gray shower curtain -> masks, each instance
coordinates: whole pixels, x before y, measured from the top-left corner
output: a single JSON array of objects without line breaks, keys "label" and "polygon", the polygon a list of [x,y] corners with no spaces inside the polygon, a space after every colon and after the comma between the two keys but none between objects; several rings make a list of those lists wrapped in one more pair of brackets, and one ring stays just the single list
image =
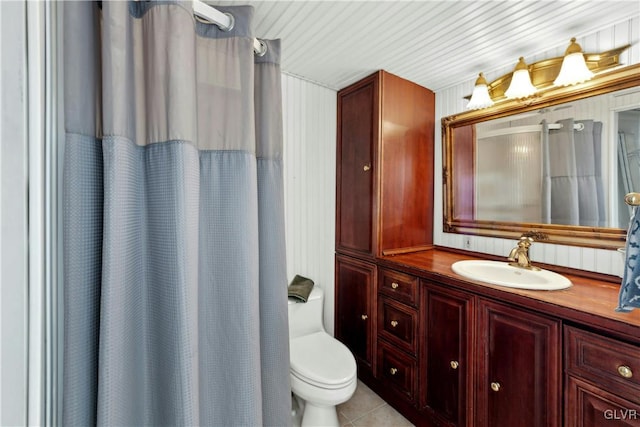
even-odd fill
[{"label": "gray shower curtain", "polygon": [[95,2],[64,3],[65,137],[64,192],[64,368],[63,425],[202,425],[229,426],[288,425],[290,418],[289,362],[282,170],[282,124],[279,58],[279,41],[268,41],[267,55],[253,58],[251,27],[252,7],[218,8],[235,16],[235,27],[229,32],[195,21],[188,2],[102,2],[101,11]]},{"label": "gray shower curtain", "polygon": [[[601,162],[601,143],[602,123],[591,120],[575,120],[571,118],[557,121],[563,126],[559,129],[549,129],[547,121],[542,122],[543,163],[542,223],[603,227],[607,224]],[[574,124],[582,124],[582,130],[574,130]]]}]

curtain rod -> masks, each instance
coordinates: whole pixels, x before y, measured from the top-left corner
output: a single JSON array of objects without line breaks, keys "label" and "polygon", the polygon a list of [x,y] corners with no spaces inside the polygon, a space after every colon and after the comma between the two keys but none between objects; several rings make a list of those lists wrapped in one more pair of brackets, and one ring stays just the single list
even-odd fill
[{"label": "curtain rod", "polygon": [[[490,137],[506,135],[510,135],[519,133],[540,132],[542,129],[542,125],[524,125],[522,126],[512,127],[493,130],[484,132],[480,135],[478,135],[477,139],[482,139]],[[561,129],[564,125],[557,123],[551,123],[547,125],[549,129]],[[580,123],[576,123],[573,127],[574,130],[581,131],[584,129],[584,124]]]},{"label": "curtain rod", "polygon": [[[232,14],[221,12],[213,7],[200,0],[192,0],[192,7],[194,16],[202,22],[216,24],[222,31],[229,31],[234,27],[235,20]],[[267,47],[264,42],[254,37],[253,46],[254,51],[257,55],[262,56],[266,53]]]}]

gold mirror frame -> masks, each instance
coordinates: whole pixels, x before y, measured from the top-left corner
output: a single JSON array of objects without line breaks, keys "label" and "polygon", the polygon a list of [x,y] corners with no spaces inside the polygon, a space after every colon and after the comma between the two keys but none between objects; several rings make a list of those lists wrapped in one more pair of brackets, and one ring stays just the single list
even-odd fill
[{"label": "gold mirror frame", "polygon": [[640,64],[635,64],[597,75],[590,81],[575,86],[565,87],[552,87],[524,100],[508,100],[502,101],[487,109],[470,111],[442,118],[443,156],[443,232],[517,239],[522,233],[529,233],[537,240],[544,242],[595,248],[614,249],[624,245],[626,230],[613,228],[559,225],[458,219],[454,217],[456,203],[462,203],[456,194],[456,189],[473,187],[473,178],[464,177],[464,171],[454,171],[454,157],[455,143],[453,136],[455,130],[464,126],[526,112],[628,88],[640,86]]}]

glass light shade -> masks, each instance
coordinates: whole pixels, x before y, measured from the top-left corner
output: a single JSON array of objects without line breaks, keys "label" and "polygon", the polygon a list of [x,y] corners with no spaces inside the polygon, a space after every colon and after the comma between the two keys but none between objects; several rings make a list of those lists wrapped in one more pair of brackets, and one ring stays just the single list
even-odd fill
[{"label": "glass light shade", "polygon": [[559,75],[554,81],[554,85],[559,86],[567,86],[577,84],[591,79],[595,75],[588,68],[584,59],[584,56],[582,52],[569,53],[564,57]]},{"label": "glass light shade", "polygon": [[491,99],[488,90],[487,83],[483,75],[483,73],[479,73],[479,76],[475,83],[474,89],[470,100],[466,107],[467,110],[475,110],[480,109],[487,108],[493,105],[494,103]]},{"label": "glass light shade", "polygon": [[537,90],[531,82],[529,72],[523,57],[520,57],[512,76],[511,82],[509,87],[505,92],[505,96],[510,99],[517,98],[525,98],[534,94]]}]

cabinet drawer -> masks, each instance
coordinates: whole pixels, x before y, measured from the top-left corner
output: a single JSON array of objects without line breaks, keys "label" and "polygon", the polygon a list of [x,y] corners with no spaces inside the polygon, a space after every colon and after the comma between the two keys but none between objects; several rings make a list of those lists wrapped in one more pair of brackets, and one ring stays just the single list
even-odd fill
[{"label": "cabinet drawer", "polygon": [[567,383],[565,421],[566,426],[584,427],[609,426],[640,426],[640,405],[611,394],[577,378],[568,375]]},{"label": "cabinet drawer", "polygon": [[388,385],[398,390],[407,400],[414,401],[416,387],[417,365],[416,360],[405,353],[380,340],[379,343],[377,367],[378,369],[377,377],[383,384]]},{"label": "cabinet drawer", "polygon": [[380,269],[379,274],[379,292],[403,302],[405,302],[414,306],[417,304],[418,296],[418,278],[402,273],[390,270]]},{"label": "cabinet drawer", "polygon": [[378,307],[378,334],[414,356],[416,352],[416,339],[418,318],[416,310],[410,307],[392,300],[385,297],[380,297]]},{"label": "cabinet drawer", "polygon": [[572,327],[566,325],[565,329],[566,355],[567,359],[566,364],[569,374],[579,376],[591,381],[612,393],[632,399],[635,403],[640,403],[640,347],[635,346]]}]

